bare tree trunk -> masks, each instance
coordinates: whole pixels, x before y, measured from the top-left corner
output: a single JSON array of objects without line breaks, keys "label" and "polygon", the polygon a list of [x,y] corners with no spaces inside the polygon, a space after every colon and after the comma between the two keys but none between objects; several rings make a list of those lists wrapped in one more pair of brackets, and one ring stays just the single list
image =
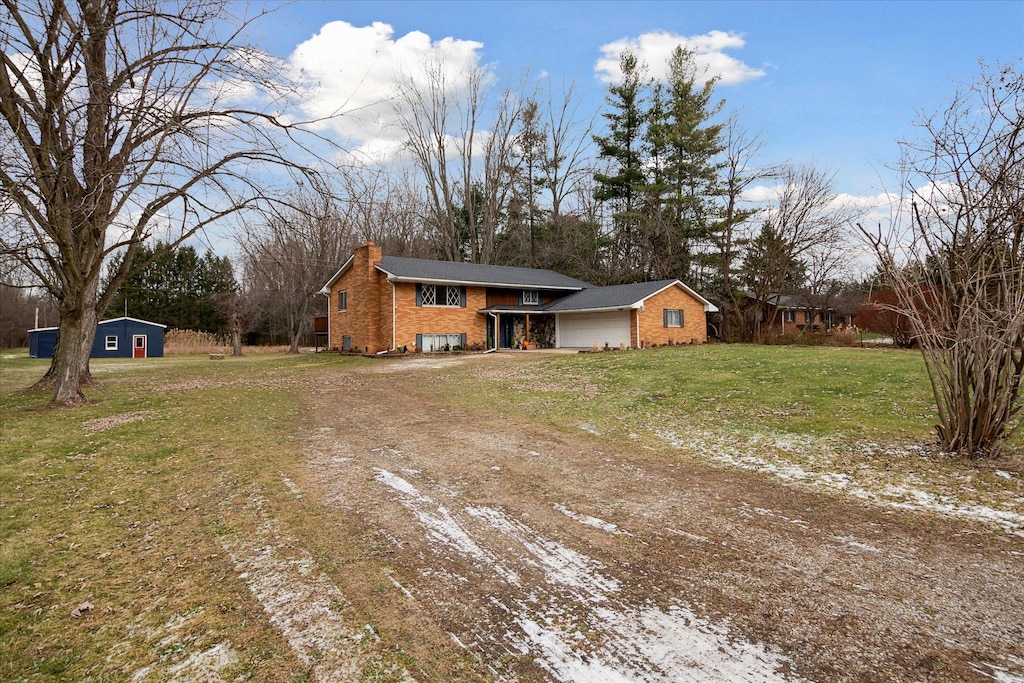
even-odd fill
[{"label": "bare tree trunk", "polygon": [[90,358],[95,337],[97,320],[96,299],[99,281],[97,276],[86,288],[84,292],[75,296],[69,294],[65,301],[76,302],[69,305],[65,303],[59,309],[58,332],[50,367],[47,372],[32,388],[40,390],[53,390],[52,404],[59,406],[81,406],[85,400],[82,388],[94,385],[90,367]]},{"label": "bare tree trunk", "polygon": [[241,331],[241,327],[237,310],[232,312],[231,317],[231,329],[232,351],[232,355],[236,357],[242,356]]}]

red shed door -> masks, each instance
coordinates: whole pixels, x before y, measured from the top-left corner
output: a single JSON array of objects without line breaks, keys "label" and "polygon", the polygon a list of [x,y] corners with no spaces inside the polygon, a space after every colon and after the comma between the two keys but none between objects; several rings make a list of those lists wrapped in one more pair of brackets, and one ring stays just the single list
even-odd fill
[{"label": "red shed door", "polygon": [[143,358],[147,357],[146,342],[147,338],[146,335],[133,335],[133,358]]}]

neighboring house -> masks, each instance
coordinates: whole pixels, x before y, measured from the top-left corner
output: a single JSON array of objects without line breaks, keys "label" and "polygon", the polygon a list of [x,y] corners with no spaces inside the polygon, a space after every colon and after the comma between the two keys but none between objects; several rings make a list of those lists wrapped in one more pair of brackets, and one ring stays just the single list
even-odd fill
[{"label": "neighboring house", "polygon": [[600,287],[548,270],[382,256],[380,247],[370,242],[359,247],[320,292],[329,297],[328,348],[374,353],[403,348],[425,352],[467,347],[481,349],[541,348],[640,347],[673,343],[704,343],[707,339],[706,313],[718,311],[715,306],[678,280]]},{"label": "neighboring house", "polygon": [[[852,321],[852,316],[842,314],[834,308],[811,305],[804,297],[791,295],[770,295],[762,308],[760,319],[763,331],[770,329],[781,333],[802,331],[806,329],[817,331],[825,331],[839,325],[849,325]],[[751,295],[746,295],[746,307],[756,306],[756,300]]]},{"label": "neighboring house", "polygon": [[[99,321],[90,358],[133,358],[162,357],[164,353],[164,337],[165,325],[128,317]],[[29,329],[29,356],[33,358],[52,358],[55,349],[58,327]]]}]

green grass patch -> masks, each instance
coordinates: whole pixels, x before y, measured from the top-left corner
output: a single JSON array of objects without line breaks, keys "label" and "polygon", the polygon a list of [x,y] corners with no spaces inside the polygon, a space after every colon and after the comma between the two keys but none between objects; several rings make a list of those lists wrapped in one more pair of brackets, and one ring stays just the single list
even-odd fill
[{"label": "green grass patch", "polygon": [[225,552],[223,539],[251,534],[256,523],[245,507],[252,496],[264,499],[269,508],[287,508],[296,518],[303,518],[302,502],[290,495],[282,482],[302,460],[303,398],[309,374],[343,372],[362,361],[334,356],[269,356],[211,361],[204,357],[151,359],[135,364],[128,361],[93,361],[92,372],[100,384],[87,390],[88,404],[80,409],[48,409],[49,394],[22,391],[46,371],[49,363],[17,356],[0,358],[0,412],[4,417],[0,454],[0,610],[0,681],[165,679],[168,671],[191,655],[220,647],[230,648],[238,660],[219,673],[225,679],[293,680],[309,673],[263,614]]},{"label": "green grass patch", "polygon": [[548,356],[536,367],[531,363],[513,376],[497,379],[498,390],[474,393],[472,403],[486,402],[497,407],[513,402],[536,418],[567,427],[587,423],[605,433],[684,424],[713,428],[783,432],[798,435],[906,441],[928,439],[934,423],[931,395],[919,353],[851,348],[736,345],[664,347],[642,352],[580,354],[575,356]]}]

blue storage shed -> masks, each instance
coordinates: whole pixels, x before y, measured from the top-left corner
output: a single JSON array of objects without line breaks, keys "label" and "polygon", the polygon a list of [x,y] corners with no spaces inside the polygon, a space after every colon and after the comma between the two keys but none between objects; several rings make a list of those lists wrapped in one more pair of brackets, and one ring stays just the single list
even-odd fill
[{"label": "blue storage shed", "polygon": [[[162,357],[164,353],[164,332],[167,326],[129,317],[122,317],[98,322],[91,358],[133,358]],[[29,356],[33,358],[51,358],[55,348],[58,327],[29,329]]]}]

